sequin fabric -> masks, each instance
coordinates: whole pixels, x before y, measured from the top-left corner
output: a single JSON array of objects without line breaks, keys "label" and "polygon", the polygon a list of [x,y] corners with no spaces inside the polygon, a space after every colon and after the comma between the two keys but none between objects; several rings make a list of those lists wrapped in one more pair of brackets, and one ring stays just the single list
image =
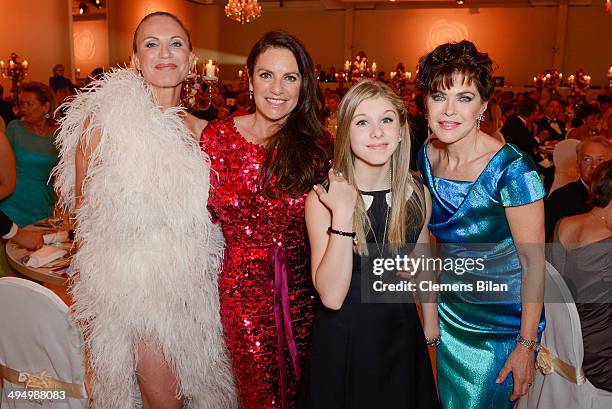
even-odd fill
[{"label": "sequin fabric", "polygon": [[[208,205],[214,220],[221,225],[226,242],[223,268],[219,278],[221,313],[227,344],[233,364],[241,409],[294,408],[299,387],[286,333],[287,315],[282,314],[285,322],[279,324],[274,308],[281,308],[278,294],[275,302],[275,271],[270,260],[275,246],[286,251],[288,261],[287,294],[292,334],[300,364],[305,361],[313,318],[314,296],[309,269],[309,255],[304,216],[304,197],[273,199],[265,198],[257,180],[265,153],[262,147],[247,141],[239,134],[231,117],[211,122],[202,134],[201,147],[209,155],[211,162],[211,191]],[[286,406],[281,404],[281,384],[286,382]],[[286,379],[282,382],[280,374],[282,363],[285,367]],[[279,339],[282,346],[282,359],[279,363]]]},{"label": "sequin fabric", "polygon": [[[524,205],[542,199],[546,193],[534,165],[527,155],[511,144],[505,144],[492,158],[475,182],[450,180],[434,176],[425,146],[419,152],[419,168],[432,197],[432,211],[428,229],[444,247],[453,250],[452,244],[486,244],[478,251],[463,251],[460,256],[486,259],[485,270],[469,272],[461,276],[452,272],[439,275],[441,284],[450,285],[478,280],[488,280],[508,285],[509,290],[501,295],[494,293],[443,293],[439,305],[440,329],[442,342],[437,349],[438,388],[444,409],[513,409],[514,403],[509,400],[513,386],[511,375],[501,384],[496,384],[495,379],[515,346],[521,323],[521,266],[505,213],[505,207]],[[539,323],[539,334],[544,330],[544,312]],[[451,297],[457,302],[443,302]]]}]

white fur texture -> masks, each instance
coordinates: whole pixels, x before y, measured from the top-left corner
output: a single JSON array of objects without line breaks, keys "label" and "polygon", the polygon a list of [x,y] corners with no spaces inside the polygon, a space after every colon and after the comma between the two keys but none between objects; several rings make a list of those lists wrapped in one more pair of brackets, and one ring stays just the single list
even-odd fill
[{"label": "white fur texture", "polygon": [[115,70],[95,82],[70,102],[57,139],[62,158],[54,172],[64,208],[70,210],[75,208],[75,153],[78,146],[88,147],[94,129],[100,131],[101,141],[92,153],[82,190],[83,200],[77,212],[78,227],[76,237],[82,245],[75,257],[73,267],[81,273],[73,286],[74,315],[84,330],[89,361],[94,373],[93,394],[95,409],[127,409],[141,406],[135,373],[135,348],[140,339],[157,343],[180,382],[179,394],[187,398],[189,409],[221,409],[237,407],[230,362],[226,354],[222,326],[220,322],[217,277],[222,258],[223,240],[220,230],[211,221],[206,207],[209,187],[209,159],[204,155],[179,116],[180,107],[163,112],[154,103],[151,91],[144,81],[131,70]]}]

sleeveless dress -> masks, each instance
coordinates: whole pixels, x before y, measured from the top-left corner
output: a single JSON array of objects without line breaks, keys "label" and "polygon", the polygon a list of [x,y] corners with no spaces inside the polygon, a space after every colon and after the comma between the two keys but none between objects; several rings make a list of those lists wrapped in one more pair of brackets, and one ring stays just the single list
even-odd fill
[{"label": "sleeveless dress", "polygon": [[265,198],[258,182],[258,176],[265,157],[265,148],[245,140],[236,129],[233,117],[212,121],[202,133],[201,148],[209,155],[211,162],[209,208],[214,220],[220,224],[226,241],[223,265],[219,278],[221,317],[236,378],[240,407],[247,409],[295,408],[301,369],[306,353],[311,331],[315,293],[311,283],[307,238],[304,215],[305,195],[296,198],[284,197],[277,199]]},{"label": "sleeveless dress", "polygon": [[[482,271],[473,270],[462,275],[449,272],[440,274],[440,284],[474,283],[478,281],[491,281],[498,285],[507,284],[507,291],[496,293],[491,291],[451,293],[440,292],[439,314],[442,343],[437,349],[438,386],[444,409],[485,409],[512,408],[513,404],[509,399],[514,385],[510,374],[502,384],[496,384],[495,379],[515,346],[521,323],[521,266],[505,214],[505,207],[524,205],[542,199],[547,194],[534,165],[527,155],[511,144],[506,144],[497,152],[474,183],[434,177],[425,146],[419,152],[418,165],[432,196],[432,212],[429,225],[430,231],[450,257],[484,257],[486,261]],[[544,328],[544,313],[542,313],[538,329],[540,335]]]},{"label": "sleeveless dress", "polygon": [[231,368],[225,348],[219,310],[217,280],[223,249],[223,240],[219,227],[213,224],[207,210],[209,166],[196,141],[181,119],[180,108],[159,109],[150,87],[132,69],[113,70],[90,85],[69,102],[57,137],[62,159],[54,171],[62,205],[73,212],[77,201],[75,189],[75,153],[81,147],[88,148],[94,130],[99,130],[100,142],[92,152],[82,187],[82,200],[76,212],[77,224],[76,239],[80,244],[71,267],[79,273],[73,277],[71,291],[74,300],[72,317],[79,323],[86,343],[85,349],[92,372],[93,409],[131,409],[143,407],[135,371],[139,341],[148,341],[159,347],[177,380],[176,390],[186,399],[185,409],[236,409],[236,401]]},{"label": "sleeveless dress", "polygon": [[52,187],[48,182],[52,169],[58,162],[58,151],[54,144],[55,136],[44,137],[28,129],[21,120],[13,120],[7,125],[6,132],[10,144],[15,156],[16,166],[16,184],[14,192],[9,196],[0,202],[0,209],[21,227],[26,226],[49,216],[53,209],[56,198]]},{"label": "sleeveless dress", "polygon": [[[308,367],[304,385],[304,407],[310,409],[392,409],[396,408],[409,409],[440,408],[430,360],[423,331],[414,300],[400,303],[369,303],[362,299],[363,278],[361,256],[354,252],[351,282],[345,301],[339,310],[331,310],[319,303],[316,312]],[[387,191],[361,192],[373,198],[368,210],[374,233],[369,232],[368,243],[382,243],[384,239],[385,221],[388,214],[391,193]],[[423,224],[422,220],[408,232],[407,243],[415,243]],[[379,257],[375,252],[382,250],[370,245],[370,256]],[[363,197],[366,204],[371,201]]]}]

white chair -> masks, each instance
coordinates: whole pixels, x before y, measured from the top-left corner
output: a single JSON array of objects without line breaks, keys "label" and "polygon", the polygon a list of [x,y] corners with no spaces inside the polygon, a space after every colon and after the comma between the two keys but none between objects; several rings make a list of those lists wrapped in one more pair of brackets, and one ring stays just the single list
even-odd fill
[{"label": "white chair", "polygon": [[[88,401],[84,385],[85,372],[84,368],[83,343],[81,334],[69,316],[69,309],[58,296],[48,289],[31,281],[12,277],[0,278],[0,409],[39,409],[43,408],[80,409],[87,409]],[[42,398],[39,403],[15,397],[16,393],[22,393],[27,385],[27,392],[46,389],[64,390],[67,399],[54,401]]]},{"label": "white chair", "polygon": [[553,162],[555,166],[555,170],[554,179],[549,194],[555,190],[567,184],[578,180],[579,174],[576,161],[577,161],[576,147],[580,142],[574,139],[569,139],[558,142],[553,151]]},{"label": "white chair", "polygon": [[[552,371],[546,375],[537,370],[535,381],[528,394],[519,400],[519,409],[558,409],[562,408],[581,409],[612,409],[612,393],[595,388],[584,376],[582,365],[584,354],[582,335],[579,316],[572,296],[563,278],[551,264],[547,263],[546,270],[545,304],[546,328],[542,337],[541,343],[549,352],[554,362],[548,362]],[[543,358],[539,357],[538,362]]]}]

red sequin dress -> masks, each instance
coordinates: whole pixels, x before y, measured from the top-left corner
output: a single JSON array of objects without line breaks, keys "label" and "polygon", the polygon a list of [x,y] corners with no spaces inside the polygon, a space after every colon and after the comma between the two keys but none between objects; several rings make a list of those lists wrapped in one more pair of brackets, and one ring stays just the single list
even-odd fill
[{"label": "red sequin dress", "polygon": [[201,139],[201,147],[211,158],[209,209],[215,221],[221,224],[226,243],[223,266],[219,279],[221,318],[225,331],[227,345],[233,362],[241,409],[295,408],[300,368],[306,357],[313,318],[314,297],[309,266],[309,253],[304,215],[305,195],[298,198],[266,199],[258,185],[258,177],[265,153],[264,148],[246,141],[236,129],[233,117],[211,122],[203,132]]}]

